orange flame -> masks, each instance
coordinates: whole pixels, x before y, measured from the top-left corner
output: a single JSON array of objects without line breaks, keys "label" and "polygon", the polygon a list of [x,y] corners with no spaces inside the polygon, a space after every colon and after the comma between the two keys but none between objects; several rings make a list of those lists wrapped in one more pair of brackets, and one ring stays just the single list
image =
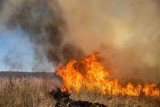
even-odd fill
[{"label": "orange flame", "polygon": [[107,77],[109,77],[109,72],[105,70],[102,64],[98,59],[98,57],[97,59],[98,53],[95,53],[83,59],[79,62],[75,61],[77,60],[72,60],[67,63],[65,67],[62,67],[62,65],[60,65],[57,67],[56,74],[61,77],[62,77],[64,84],[65,85],[61,88],[63,92],[64,91],[72,91],[72,89],[76,90],[78,93],[82,87],[86,87],[88,91],[93,91],[91,90],[97,89],[99,93],[104,94],[115,95],[119,95],[138,96],[142,94],[143,94],[147,96],[160,96],[160,87],[158,87],[154,84],[145,84],[143,87],[140,83],[136,86],[134,86],[130,81],[125,87],[121,85],[117,79],[111,80]]}]

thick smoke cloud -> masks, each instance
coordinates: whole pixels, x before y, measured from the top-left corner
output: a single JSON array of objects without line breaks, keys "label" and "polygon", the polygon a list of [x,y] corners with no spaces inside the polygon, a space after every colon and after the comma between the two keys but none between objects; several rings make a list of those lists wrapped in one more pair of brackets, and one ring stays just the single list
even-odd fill
[{"label": "thick smoke cloud", "polygon": [[112,76],[126,79],[152,81],[159,81],[160,77],[160,29],[159,31],[160,25],[160,17],[159,13],[160,9],[160,4],[159,0],[109,0],[60,0],[60,4],[61,4],[69,27],[68,27],[70,34],[70,40],[74,40],[75,44],[81,47],[86,54],[90,54],[97,50],[99,51],[104,59],[104,63],[109,70]]},{"label": "thick smoke cloud", "polygon": [[37,64],[35,64],[36,69],[40,66],[44,67],[44,63],[40,64],[47,58],[49,62],[52,62],[52,64],[65,63],[71,58],[80,58],[81,55],[83,55],[82,51],[78,48],[73,45],[73,44],[65,42],[65,38],[67,38],[66,22],[65,21],[62,14],[61,8],[57,1],[58,0],[6,0],[2,0],[0,3],[2,6],[0,12],[1,12],[0,16],[1,20],[8,30],[9,29],[13,29],[18,26],[19,27],[25,32],[27,33],[27,35],[32,43],[33,43],[35,52],[35,59],[37,62]]},{"label": "thick smoke cloud", "polygon": [[11,29],[16,26],[20,26],[28,35],[31,41],[34,45],[35,55],[37,61],[40,62],[46,60],[55,64],[60,63],[66,63],[67,59],[74,58],[79,59],[84,56],[92,53],[96,51],[100,52],[105,66],[110,72],[113,76],[121,78],[130,79],[142,80],[149,81],[159,81],[160,77],[160,29],[160,17],[159,13],[160,9],[160,4],[159,0],[1,0],[0,3],[2,7],[0,7],[0,15],[1,21],[6,25],[7,29]]}]

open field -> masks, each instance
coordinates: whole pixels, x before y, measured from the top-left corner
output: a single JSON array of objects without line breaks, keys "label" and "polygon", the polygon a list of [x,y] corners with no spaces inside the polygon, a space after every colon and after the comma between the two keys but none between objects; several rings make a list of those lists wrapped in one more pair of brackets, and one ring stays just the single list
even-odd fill
[{"label": "open field", "polygon": [[1,79],[0,82],[0,107],[54,107],[55,101],[49,96],[47,91],[48,91],[45,85],[46,85],[43,80],[44,79],[30,78],[26,78],[22,79]]},{"label": "open field", "polygon": [[[41,78],[31,77],[29,78],[1,78],[0,81],[0,107],[54,107],[56,103],[53,98],[49,95],[49,92],[56,87],[60,85],[59,81],[58,80],[49,78],[50,79],[45,78]],[[75,100],[80,100],[85,101],[96,102],[107,105],[107,106],[112,107],[159,107],[160,105],[160,98],[158,97],[148,97],[142,96],[138,97],[118,96],[113,96],[101,95],[95,92],[88,92],[84,89],[83,89],[78,93],[74,92],[71,94],[71,98]]]}]

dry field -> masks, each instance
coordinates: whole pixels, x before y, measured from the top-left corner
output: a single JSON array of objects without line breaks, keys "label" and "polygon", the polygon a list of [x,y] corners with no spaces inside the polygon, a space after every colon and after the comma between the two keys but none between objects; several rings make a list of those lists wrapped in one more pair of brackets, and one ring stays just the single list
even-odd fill
[{"label": "dry field", "polygon": [[[40,78],[36,78],[32,77],[32,78],[23,78],[9,79],[5,79],[7,78],[0,79],[0,107],[54,107],[56,102],[55,102],[49,94],[49,91],[54,87],[57,85],[59,85],[57,81],[55,80]],[[104,104],[110,107],[160,107],[160,98],[158,97],[146,97],[142,96],[138,97],[116,96],[116,97],[104,95],[97,94],[96,92],[88,92],[84,89],[82,89],[80,93],[73,92],[71,96],[72,99],[76,100],[80,100],[94,102],[98,102],[102,104]]]},{"label": "dry field", "polygon": [[49,96],[47,88],[47,84],[45,83],[44,79],[32,78],[25,78],[23,79],[1,79],[0,82],[0,107],[54,107],[55,103],[55,101]]}]

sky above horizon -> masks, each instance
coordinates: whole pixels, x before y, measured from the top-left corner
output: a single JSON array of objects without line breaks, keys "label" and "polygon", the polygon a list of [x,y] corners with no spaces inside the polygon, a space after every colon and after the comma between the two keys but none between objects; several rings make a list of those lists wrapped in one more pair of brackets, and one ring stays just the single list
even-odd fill
[{"label": "sky above horizon", "polygon": [[33,56],[33,49],[32,45],[27,37],[22,35],[26,35],[19,27],[15,27],[17,28],[10,30],[0,29],[0,71],[10,71],[8,70],[17,71],[17,70],[19,71],[23,70],[24,71],[30,71],[32,70]]}]

